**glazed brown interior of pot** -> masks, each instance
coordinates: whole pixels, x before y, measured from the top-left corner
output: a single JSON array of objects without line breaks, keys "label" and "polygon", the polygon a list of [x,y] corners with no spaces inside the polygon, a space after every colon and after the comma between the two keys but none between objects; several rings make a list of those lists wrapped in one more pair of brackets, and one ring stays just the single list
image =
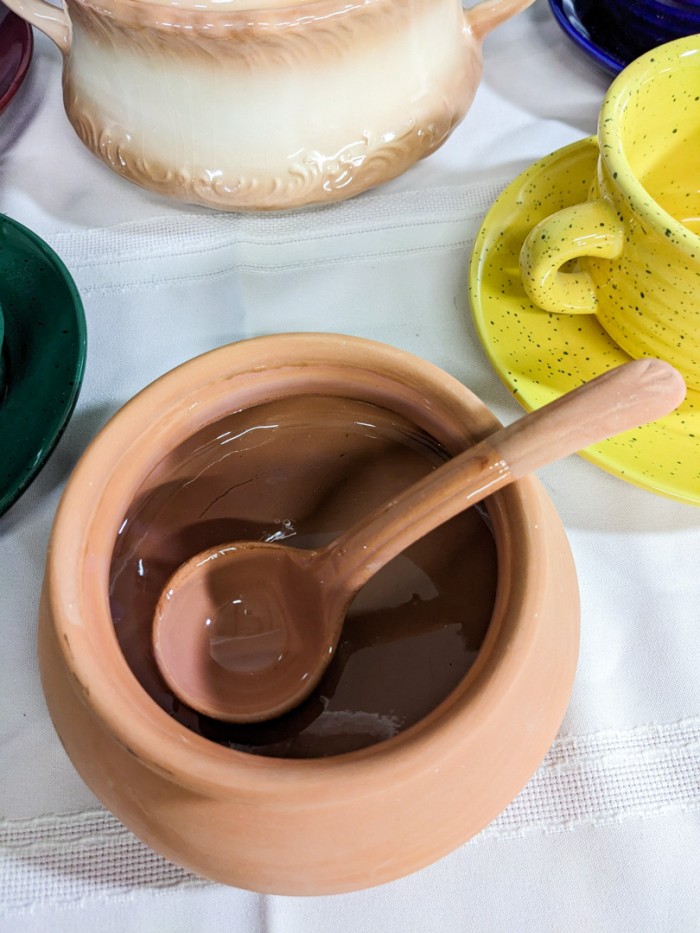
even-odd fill
[{"label": "glazed brown interior of pot", "polygon": [[134,487],[115,538],[109,577],[110,609],[121,651],[140,685],[157,704],[182,726],[220,745],[271,757],[314,758],[346,753],[392,739],[434,711],[464,679],[477,657],[493,613],[497,588],[497,548],[487,508],[471,508],[422,539],[380,571],[358,595],[348,613],[336,656],[316,691],[299,708],[266,724],[242,725],[223,723],[198,714],[175,698],[158,673],[150,646],[150,626],[155,605],[168,578],[182,562],[208,547],[236,540],[284,540],[292,547],[315,547],[323,544],[484,433],[482,424],[465,424],[465,412],[440,406],[418,387],[380,375],[331,368],[324,374],[317,370],[313,386],[297,371],[276,374],[242,397],[236,392],[217,401],[215,417],[179,439]]}]

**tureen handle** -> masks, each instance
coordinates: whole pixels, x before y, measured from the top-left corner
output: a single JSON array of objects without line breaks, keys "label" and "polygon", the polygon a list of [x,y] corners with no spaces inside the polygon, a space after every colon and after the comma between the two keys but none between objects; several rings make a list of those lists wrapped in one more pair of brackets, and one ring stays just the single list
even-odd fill
[{"label": "tureen handle", "polygon": [[64,10],[44,0],[3,0],[4,5],[52,39],[64,55],[70,47],[70,37],[71,33],[69,20]]},{"label": "tureen handle", "polygon": [[535,0],[482,0],[482,2],[469,9],[465,10],[465,16],[467,27],[477,40],[481,40],[490,31],[504,21],[531,5]]}]

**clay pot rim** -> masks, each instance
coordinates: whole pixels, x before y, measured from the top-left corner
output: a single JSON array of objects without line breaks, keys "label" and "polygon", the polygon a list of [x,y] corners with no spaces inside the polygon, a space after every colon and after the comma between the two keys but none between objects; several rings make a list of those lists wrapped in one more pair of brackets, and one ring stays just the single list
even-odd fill
[{"label": "clay pot rim", "polygon": [[[516,482],[487,501],[498,548],[499,585],[493,618],[475,664],[455,690],[425,718],[390,740],[353,752],[326,758],[284,759],[265,757],[226,748],[195,734],[169,716],[144,691],[129,668],[116,639],[107,599],[107,582],[112,551],[101,552],[98,544],[111,524],[116,534],[126,506],[106,502],[104,492],[124,489],[138,477],[135,488],[164,454],[153,455],[154,443],[186,415],[202,419],[177,437],[178,442],[220,415],[194,398],[207,393],[220,404],[228,398],[226,387],[231,379],[266,380],[273,356],[281,370],[318,371],[318,359],[346,360],[349,372],[357,367],[372,378],[380,365],[414,383],[418,375],[425,386],[426,405],[434,405],[436,395],[469,413],[474,441],[498,428],[499,422],[469,389],[439,368],[403,350],[362,338],[334,334],[300,333],[251,338],[210,351],[159,377],[121,408],[87,448],[69,480],[58,509],[49,544],[45,585],[52,608],[58,645],[84,703],[122,745],[154,771],[184,786],[222,796],[232,789],[282,803],[287,791],[308,795],[343,778],[342,796],[367,794],[367,776],[382,768],[387,781],[400,780],[408,757],[416,769],[436,768],[452,754],[460,732],[486,730],[527,670],[528,647],[540,622],[539,608],[547,569],[536,557],[551,521],[544,510],[542,488],[533,477]],[[148,468],[132,457],[148,448],[151,452]],[[103,640],[99,651],[93,643],[93,635]],[[168,398],[178,413],[168,411]]]}]

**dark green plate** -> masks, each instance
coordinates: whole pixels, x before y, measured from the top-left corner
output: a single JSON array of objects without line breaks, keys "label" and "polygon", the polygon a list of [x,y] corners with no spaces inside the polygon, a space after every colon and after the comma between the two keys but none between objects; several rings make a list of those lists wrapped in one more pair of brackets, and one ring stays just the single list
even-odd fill
[{"label": "dark green plate", "polygon": [[2,352],[2,348],[4,339],[4,317],[2,311],[2,307],[0,304],[0,401],[4,395],[4,357]]},{"label": "dark green plate", "polygon": [[0,516],[14,503],[38,474],[56,445],[75,407],[84,372],[86,349],[86,324],[81,300],[74,282],[60,259],[38,236],[17,222],[0,214],[0,305],[4,320],[4,338],[2,349],[3,384],[0,388]]}]

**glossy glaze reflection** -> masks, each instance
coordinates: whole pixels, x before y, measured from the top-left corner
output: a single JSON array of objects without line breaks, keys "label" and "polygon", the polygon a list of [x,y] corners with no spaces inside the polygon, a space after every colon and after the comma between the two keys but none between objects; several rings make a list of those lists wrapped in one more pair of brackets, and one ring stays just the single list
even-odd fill
[{"label": "glossy glaze reflection", "polygon": [[315,693],[298,709],[269,723],[243,726],[221,723],[199,715],[175,700],[158,673],[150,649],[150,623],[161,589],[178,566],[197,553],[222,542],[242,539],[284,541],[295,547],[317,547],[328,542],[364,514],[416,480],[447,457],[437,442],[397,416],[373,405],[334,398],[298,397],[234,414],[204,430],[172,452],[148,478],[124,520],[112,557],[110,595],[114,625],[124,654],[145,690],[180,723],[221,744],[271,756],[310,757],[337,754],[390,738],[428,713],[457,685],[472,664],[486,631],[493,607],[496,579],[496,548],[484,513],[473,509],[441,527],[393,561],[362,590],[351,606],[336,656]]},{"label": "glossy glaze reflection", "polygon": [[4,110],[13,98],[24,81],[31,61],[33,50],[33,35],[31,27],[23,19],[8,10],[4,4],[0,3],[0,113]]},{"label": "glossy glaze reflection", "polygon": [[76,404],[83,378],[87,347],[86,324],[81,299],[70,274],[60,259],[47,244],[29,229],[6,216],[0,216],[0,302],[4,319],[4,337],[0,369],[4,371],[4,388],[0,393],[0,448],[0,515],[10,508],[34,480],[49,458],[68,423]]},{"label": "glossy glaze reflection", "polygon": [[316,0],[286,5],[270,0],[257,4],[201,2],[163,4],[128,0],[68,0],[61,9],[42,0],[6,0],[7,4],[53,39],[63,55],[63,98],[68,119],[87,148],[119,175],[145,188],[176,199],[228,210],[276,210],[345,199],[395,177],[442,145],[470,107],[482,73],[482,41],[488,32],[534,0],[485,0],[466,11],[459,0]]},{"label": "glossy glaze reflection", "polygon": [[549,0],[549,5],[557,23],[573,42],[595,61],[612,74],[616,74],[639,56],[657,46],[674,39],[700,32],[700,7],[697,2],[671,3],[660,0],[636,0],[633,5],[626,0]]}]

